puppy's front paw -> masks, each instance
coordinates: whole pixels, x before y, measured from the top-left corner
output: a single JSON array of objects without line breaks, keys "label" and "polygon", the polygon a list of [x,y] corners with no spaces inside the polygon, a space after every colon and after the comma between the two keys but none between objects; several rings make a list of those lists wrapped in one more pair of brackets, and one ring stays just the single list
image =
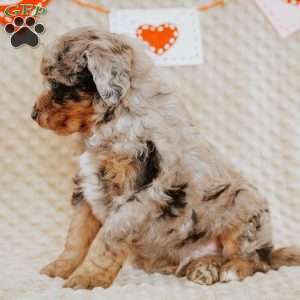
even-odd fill
[{"label": "puppy's front paw", "polygon": [[192,281],[199,284],[204,285],[211,285],[219,280],[219,272],[222,260],[217,257],[212,256],[208,256],[193,262],[188,266],[186,273],[187,278]]},{"label": "puppy's front paw", "polygon": [[40,274],[42,274],[46,275],[50,277],[59,277],[65,279],[67,278],[71,275],[78,265],[78,263],[73,260],[69,259],[58,259],[50,263],[43,268],[41,269]]},{"label": "puppy's front paw", "polygon": [[107,288],[111,286],[112,282],[109,278],[103,275],[95,274],[74,274],[66,281],[63,287],[65,288],[82,289],[92,289],[96,287],[100,287]]}]

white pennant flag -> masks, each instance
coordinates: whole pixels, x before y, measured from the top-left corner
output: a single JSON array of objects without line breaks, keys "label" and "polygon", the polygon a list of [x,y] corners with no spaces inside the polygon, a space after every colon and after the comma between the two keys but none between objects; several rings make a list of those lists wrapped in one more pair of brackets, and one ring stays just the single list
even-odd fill
[{"label": "white pennant flag", "polygon": [[177,8],[170,8],[166,9],[144,9],[122,10],[112,11],[109,16],[110,22],[110,31],[117,33],[126,34],[130,36],[141,40],[144,44],[146,49],[153,59],[156,64],[164,66],[195,65],[203,63],[203,54],[201,30],[199,21],[200,15],[197,9]]}]

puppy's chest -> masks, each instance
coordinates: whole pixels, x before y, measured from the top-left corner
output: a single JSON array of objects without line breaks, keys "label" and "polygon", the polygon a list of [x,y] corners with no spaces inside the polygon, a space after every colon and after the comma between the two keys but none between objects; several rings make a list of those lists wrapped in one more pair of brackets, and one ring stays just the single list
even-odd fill
[{"label": "puppy's chest", "polygon": [[100,157],[100,178],[103,188],[107,195],[114,196],[119,196],[127,193],[135,189],[138,186],[137,179],[138,176],[141,172],[142,167],[140,161],[137,159],[130,158],[124,155],[118,155],[110,153],[107,153]]},{"label": "puppy's chest", "polygon": [[80,180],[80,185],[85,199],[91,206],[95,215],[103,220],[109,211],[113,204],[113,200],[115,196],[120,196],[134,190],[138,184],[138,177],[142,171],[142,165],[139,159],[131,158],[125,155],[120,155],[110,152],[92,153],[86,152],[80,156],[80,170],[79,174]]}]

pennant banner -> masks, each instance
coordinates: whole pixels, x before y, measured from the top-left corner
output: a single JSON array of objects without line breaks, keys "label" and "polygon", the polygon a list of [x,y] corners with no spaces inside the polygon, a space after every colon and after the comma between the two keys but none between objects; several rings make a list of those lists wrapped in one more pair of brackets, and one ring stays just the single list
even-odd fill
[{"label": "pennant banner", "polygon": [[194,65],[203,63],[203,56],[202,41],[199,18],[199,12],[197,9],[175,8],[169,9],[150,9],[120,10],[112,11],[109,16],[110,22],[110,30],[115,33],[126,34],[134,38],[138,38],[144,43],[145,47],[156,64],[166,66],[189,65]]},{"label": "pennant banner", "polygon": [[299,5],[297,5],[300,1],[296,0],[256,0],[257,4],[265,14],[279,34],[283,37],[287,37],[300,29],[300,9]]}]

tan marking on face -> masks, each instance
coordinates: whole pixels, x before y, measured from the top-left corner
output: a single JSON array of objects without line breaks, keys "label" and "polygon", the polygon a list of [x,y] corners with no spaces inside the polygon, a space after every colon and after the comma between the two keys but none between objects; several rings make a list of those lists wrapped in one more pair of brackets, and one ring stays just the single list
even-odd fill
[{"label": "tan marking on face", "polygon": [[54,100],[54,96],[51,91],[41,95],[34,106],[33,111],[38,112],[37,122],[41,127],[52,130],[56,133],[60,135],[68,135],[76,132],[85,133],[89,132],[93,124],[93,120],[94,110],[91,97],[82,93],[80,95],[81,99],[77,102],[68,100],[63,104],[57,104]]}]

